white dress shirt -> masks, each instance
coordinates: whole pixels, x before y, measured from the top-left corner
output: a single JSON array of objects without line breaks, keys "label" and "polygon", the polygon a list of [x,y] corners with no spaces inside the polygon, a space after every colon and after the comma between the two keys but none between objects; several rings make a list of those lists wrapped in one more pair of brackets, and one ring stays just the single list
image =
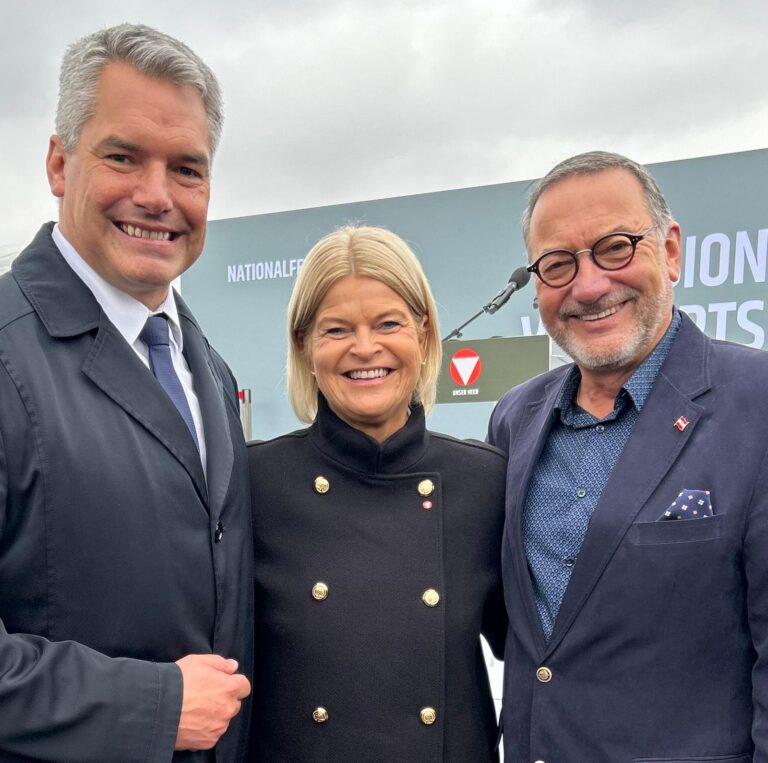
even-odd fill
[{"label": "white dress shirt", "polygon": [[142,303],[109,283],[82,258],[64,236],[56,223],[52,232],[52,238],[68,264],[89,289],[109,319],[132,348],[147,368],[150,368],[148,346],[139,338],[148,318],[152,315],[163,313],[167,316],[170,330],[170,352],[174,369],[181,382],[192,416],[197,436],[203,469],[206,470],[206,451],[203,422],[199,400],[194,390],[193,378],[183,353],[183,336],[180,325],[173,290],[169,288],[167,297],[156,310],[151,311]]}]

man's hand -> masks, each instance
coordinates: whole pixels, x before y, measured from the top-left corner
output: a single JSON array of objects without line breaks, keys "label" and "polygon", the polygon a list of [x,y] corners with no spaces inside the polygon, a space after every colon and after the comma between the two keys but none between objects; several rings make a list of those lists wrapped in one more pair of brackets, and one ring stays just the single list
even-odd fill
[{"label": "man's hand", "polygon": [[237,661],[216,655],[189,655],[175,662],[181,670],[183,679],[183,699],[175,750],[199,750],[212,748],[227,729],[230,721],[240,710],[242,700],[250,694],[250,683],[243,675],[235,673],[238,667]]}]

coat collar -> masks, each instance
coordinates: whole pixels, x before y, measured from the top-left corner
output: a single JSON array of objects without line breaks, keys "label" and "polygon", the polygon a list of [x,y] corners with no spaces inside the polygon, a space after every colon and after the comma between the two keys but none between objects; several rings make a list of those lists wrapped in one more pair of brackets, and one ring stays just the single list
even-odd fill
[{"label": "coat collar", "polygon": [[[52,239],[52,233],[55,223],[49,222],[42,226],[33,240],[13,262],[11,267],[14,278],[51,336],[59,338],[75,336],[97,328],[101,321],[102,310],[88,287],[72,269],[61,254]],[[180,323],[183,327],[183,317],[200,330],[191,312],[179,295],[174,293]],[[66,294],[67,298],[62,300],[62,294]]]},{"label": "coat collar", "polygon": [[311,440],[320,451],[345,467],[366,474],[396,474],[405,471],[423,457],[428,445],[428,433],[425,427],[425,417],[423,407],[419,405],[412,406],[406,424],[383,443],[378,442],[361,431],[348,425],[333,412],[323,396],[319,394],[317,418],[310,429]]},{"label": "coat collar", "polygon": [[[57,338],[76,336],[97,328],[100,322],[101,309],[88,288],[67,264],[51,238],[54,222],[44,224],[33,240],[12,263],[12,273],[20,288],[50,335]],[[62,299],[63,293],[68,298]]]}]

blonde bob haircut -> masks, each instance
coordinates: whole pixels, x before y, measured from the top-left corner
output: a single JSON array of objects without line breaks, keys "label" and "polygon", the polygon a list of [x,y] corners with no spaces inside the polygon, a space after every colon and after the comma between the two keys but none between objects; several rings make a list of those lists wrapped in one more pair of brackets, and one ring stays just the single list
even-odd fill
[{"label": "blonde bob haircut", "polygon": [[379,227],[345,226],[324,237],[313,247],[304,260],[293,289],[288,309],[289,347],[287,361],[287,380],[289,397],[295,413],[302,422],[311,423],[317,415],[318,385],[312,372],[310,334],[320,305],[330,288],[343,277],[356,276],[372,278],[391,288],[408,306],[421,332],[422,319],[426,316],[425,359],[411,403],[421,403],[428,413],[434,404],[442,353],[436,307],[427,279],[417,258],[405,242],[391,231]]}]

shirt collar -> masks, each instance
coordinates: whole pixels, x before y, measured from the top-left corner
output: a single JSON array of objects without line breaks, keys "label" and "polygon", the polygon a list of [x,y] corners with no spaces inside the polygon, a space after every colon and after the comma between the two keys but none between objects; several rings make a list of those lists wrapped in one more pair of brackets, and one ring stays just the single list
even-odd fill
[{"label": "shirt collar", "polygon": [[633,374],[624,386],[638,410],[641,410],[649,395],[661,368],[668,355],[673,342],[681,324],[681,318],[677,309],[673,309],[672,321],[665,333],[654,349]]},{"label": "shirt collar", "polygon": [[[639,412],[646,402],[660,370],[668,355],[682,321],[679,311],[673,307],[672,320],[667,330],[656,346],[622,387],[616,397],[614,412],[626,401],[632,403]],[[575,400],[581,376],[578,366],[574,364],[563,383],[555,404],[555,409],[559,411],[561,419],[565,424],[572,421],[574,416]]]},{"label": "shirt collar", "polygon": [[168,317],[171,336],[179,351],[183,351],[183,337],[179,321],[178,312],[173,290],[169,288],[166,299],[156,310],[150,311],[145,305],[108,282],[88,264],[65,237],[56,223],[52,232],[52,238],[67,263],[89,289],[109,319],[131,346],[136,342],[148,318],[152,315],[163,313]]}]

